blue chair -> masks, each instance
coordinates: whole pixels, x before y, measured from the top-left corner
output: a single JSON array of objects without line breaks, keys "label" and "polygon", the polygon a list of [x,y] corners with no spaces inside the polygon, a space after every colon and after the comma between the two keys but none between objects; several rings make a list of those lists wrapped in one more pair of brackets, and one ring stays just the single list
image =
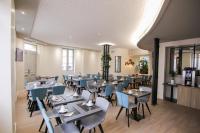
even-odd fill
[{"label": "blue chair", "polygon": [[112,93],[114,89],[114,86],[110,84],[106,85],[106,86],[103,92],[99,93],[98,92],[98,96],[106,98],[110,103],[111,101],[112,106],[113,105],[111,97],[112,97]]},{"label": "blue chair", "polygon": [[[42,101],[42,102],[44,106],[44,102],[43,99],[45,99],[47,92],[47,88],[38,88],[30,90],[31,96],[30,98],[29,96],[30,104],[30,110],[31,114],[30,112],[30,117],[32,117],[32,113],[35,111],[36,111],[37,104],[36,97],[40,98],[38,99]],[[46,108],[45,105],[44,107]]]},{"label": "blue chair", "polygon": [[52,89],[52,95],[60,95],[64,94],[65,90],[65,86],[63,85],[59,85],[61,86],[54,86]]},{"label": "blue chair", "polygon": [[127,89],[129,85],[129,81],[128,80],[124,80],[122,83],[123,87],[126,89]]},{"label": "blue chair", "polygon": [[[150,98],[150,95],[146,95],[148,96],[140,97],[138,99],[138,111],[140,109],[140,105],[142,105],[143,118],[144,116],[145,118],[144,111],[144,106],[145,104],[147,108],[150,114],[151,114],[150,107],[149,109],[148,102]],[[146,91],[151,93],[152,91],[153,90],[149,87],[140,86],[139,89],[141,91]]]},{"label": "blue chair", "polygon": [[[42,103],[39,99],[38,96],[36,99],[38,107],[39,107],[40,111],[43,109],[45,109],[43,104]],[[56,115],[51,111],[47,111],[46,113],[49,119],[50,118],[55,118],[59,116],[57,115]],[[39,133],[40,132],[45,120],[43,119],[39,129]],[[59,124],[58,121],[57,124]]]},{"label": "blue chair", "polygon": [[116,92],[119,91],[117,92],[122,92],[124,88],[122,83],[119,83],[116,87],[114,94],[115,92],[116,104],[117,106],[117,99]]},{"label": "blue chair", "polygon": [[46,109],[41,109],[41,113],[45,122],[47,126],[46,130],[45,128],[45,133],[47,133],[47,129],[49,133],[80,133],[77,127],[72,123],[66,123],[68,124],[64,123],[59,125],[54,128],[53,127],[51,122],[45,110]]},{"label": "blue chair", "polygon": [[86,80],[85,79],[81,79],[79,82],[79,85],[77,85],[78,91],[79,94],[83,88],[84,90],[87,86]]},{"label": "blue chair", "polygon": [[68,76],[67,75],[63,75],[64,84],[69,86],[70,81],[69,80]]},{"label": "blue chair", "polygon": [[104,132],[101,124],[102,124],[105,119],[107,111],[108,111],[109,106],[109,102],[105,99],[101,97],[97,97],[96,100],[96,101],[95,105],[101,108],[103,111],[88,117],[81,119],[81,124],[82,128],[81,129],[81,133],[84,129],[88,129],[89,131],[90,133],[91,131],[91,130],[98,126],[100,130],[102,133]]},{"label": "blue chair", "polygon": [[116,93],[118,102],[118,105],[121,106],[121,107],[118,114],[117,115],[116,120],[117,120],[123,108],[127,109],[126,110],[126,114],[128,117],[128,128],[130,124],[129,123],[129,109],[132,109],[132,111],[135,109],[137,109],[137,105],[135,103],[129,102],[129,99],[127,94],[120,92],[117,91]]}]

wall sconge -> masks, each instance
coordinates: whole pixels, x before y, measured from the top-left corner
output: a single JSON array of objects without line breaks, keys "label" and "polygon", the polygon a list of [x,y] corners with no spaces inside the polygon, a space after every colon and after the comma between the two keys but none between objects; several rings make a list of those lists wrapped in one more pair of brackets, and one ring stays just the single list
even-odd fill
[{"label": "wall sconge", "polygon": [[124,65],[132,65],[133,67],[134,63],[132,60],[133,59],[130,59],[124,63],[126,64]]}]

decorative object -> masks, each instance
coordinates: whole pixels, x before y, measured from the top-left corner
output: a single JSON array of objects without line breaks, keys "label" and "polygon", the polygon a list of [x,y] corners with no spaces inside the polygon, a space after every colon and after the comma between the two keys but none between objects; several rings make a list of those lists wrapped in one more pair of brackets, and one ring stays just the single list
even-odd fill
[{"label": "decorative object", "polygon": [[115,56],[115,71],[116,73],[120,73],[121,71],[121,56]]},{"label": "decorative object", "polygon": [[110,66],[109,62],[111,61],[111,57],[109,53],[110,47],[110,45],[106,44],[104,45],[103,46],[103,54],[101,58],[103,71],[103,75],[102,75],[104,80],[108,81],[109,71]]},{"label": "decorative object", "polygon": [[138,65],[136,67],[136,71],[139,71],[140,74],[148,74],[148,61],[145,59],[141,59],[140,61],[139,59]]},{"label": "decorative object", "polygon": [[125,65],[134,65],[135,63],[131,60],[133,59],[129,59],[129,60],[125,62]]},{"label": "decorative object", "polygon": [[21,62],[23,61],[23,50],[18,48],[16,48],[16,61]]}]

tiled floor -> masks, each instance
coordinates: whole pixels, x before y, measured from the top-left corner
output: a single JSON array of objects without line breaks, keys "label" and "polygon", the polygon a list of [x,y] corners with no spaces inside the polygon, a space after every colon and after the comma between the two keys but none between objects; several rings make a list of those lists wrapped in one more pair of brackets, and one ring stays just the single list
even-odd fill
[{"label": "tiled floor", "polygon": [[[105,133],[200,133],[200,110],[197,110],[177,105],[177,104],[159,100],[158,105],[154,106],[150,106],[150,107],[152,114],[150,116],[146,108],[145,109],[146,118],[142,120],[139,122],[133,121],[135,120],[130,120],[130,126],[128,129],[127,124],[127,119],[125,116],[125,111],[122,112],[118,119],[119,120],[115,120],[117,114],[119,110],[119,107],[114,106],[110,106],[110,107],[107,114],[106,119],[103,124],[103,126]],[[26,98],[20,98],[17,100],[16,111],[17,133],[37,133],[42,120],[42,118],[39,111],[33,113],[33,115],[30,119],[29,114],[29,113],[27,109],[27,102]],[[98,133],[99,129],[97,128],[96,132]],[[84,132],[88,132],[86,129]],[[44,131],[44,128],[41,130]]]}]

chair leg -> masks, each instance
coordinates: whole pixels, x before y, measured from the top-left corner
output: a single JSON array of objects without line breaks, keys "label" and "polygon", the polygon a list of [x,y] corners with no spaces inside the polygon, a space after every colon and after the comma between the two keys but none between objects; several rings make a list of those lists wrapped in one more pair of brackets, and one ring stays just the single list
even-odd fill
[{"label": "chair leg", "polygon": [[94,127],[94,132],[96,132],[96,129]]},{"label": "chair leg", "polygon": [[44,123],[44,119],[43,119],[39,129],[39,133],[40,132],[42,127]]},{"label": "chair leg", "polygon": [[138,112],[140,109],[140,103],[138,103]]},{"label": "chair leg", "polygon": [[144,105],[142,103],[142,108],[143,114],[143,118],[145,118],[144,111]]},{"label": "chair leg", "polygon": [[151,114],[151,112],[149,108],[148,103],[146,103],[146,106],[150,114]]},{"label": "chair leg", "polygon": [[128,119],[128,128],[130,126],[129,121],[129,109],[127,109]]},{"label": "chair leg", "polygon": [[101,132],[101,133],[105,133],[104,132],[101,124],[99,124],[99,128]]},{"label": "chair leg", "polygon": [[47,133],[48,129],[46,125],[45,132],[46,133]]},{"label": "chair leg", "polygon": [[82,133],[82,132],[84,129],[84,127],[82,127],[80,131],[80,133]]},{"label": "chair leg", "polygon": [[126,109],[126,117],[128,114],[128,109]]},{"label": "chair leg", "polygon": [[90,128],[89,133],[91,133],[91,129]]},{"label": "chair leg", "polygon": [[121,107],[116,118],[116,120],[117,120],[123,108],[124,107]]}]

